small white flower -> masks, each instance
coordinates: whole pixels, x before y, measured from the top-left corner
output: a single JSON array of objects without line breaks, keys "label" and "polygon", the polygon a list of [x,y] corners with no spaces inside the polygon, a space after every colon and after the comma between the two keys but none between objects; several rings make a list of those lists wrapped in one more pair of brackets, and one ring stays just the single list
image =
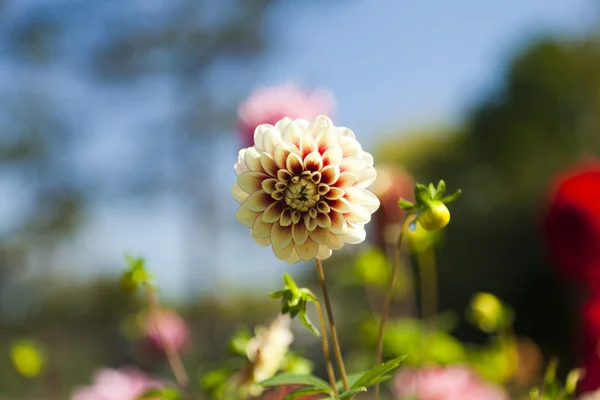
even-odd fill
[{"label": "small white flower", "polygon": [[332,250],[339,250],[347,243],[355,244],[364,241],[366,235],[364,227],[371,219],[371,214],[379,208],[379,199],[366,188],[376,179],[376,171],[373,166],[373,157],[362,149],[351,130],[334,126],[330,119],[320,115],[311,122],[301,119],[284,118],[273,126],[268,124],[258,126],[254,135],[254,146],[241,150],[234,168],[238,180],[232,187],[233,197],[241,204],[236,215],[237,219],[248,228],[257,243],[264,246],[271,245],[276,256],[280,259],[293,263],[300,260],[325,259],[331,256]]},{"label": "small white flower", "polygon": [[287,315],[281,315],[268,326],[256,329],[256,336],[250,340],[246,348],[247,357],[251,363],[252,382],[257,383],[272,377],[280,369],[286,354],[293,340],[293,335],[290,329],[291,323],[291,318]]}]

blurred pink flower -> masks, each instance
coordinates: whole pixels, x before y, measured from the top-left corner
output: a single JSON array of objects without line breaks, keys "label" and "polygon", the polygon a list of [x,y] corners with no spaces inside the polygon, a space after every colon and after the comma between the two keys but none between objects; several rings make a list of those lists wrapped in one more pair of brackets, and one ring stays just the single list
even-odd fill
[{"label": "blurred pink flower", "polygon": [[392,389],[395,398],[400,400],[411,399],[415,396],[420,400],[508,400],[507,395],[499,388],[485,381],[470,368],[466,366],[455,365],[446,367],[430,367],[419,369],[404,369],[397,373],[392,384]]},{"label": "blurred pink flower", "polygon": [[162,309],[159,313],[154,316],[147,314],[142,320],[142,328],[149,342],[158,350],[163,350],[163,343],[161,339],[161,333],[166,342],[170,344],[175,350],[180,350],[188,344],[189,336],[189,332],[188,327],[185,321],[177,312],[167,309]]},{"label": "blurred pink flower", "polygon": [[328,90],[307,90],[294,83],[286,83],[257,89],[239,106],[238,113],[241,137],[244,147],[250,147],[254,145],[254,131],[259,124],[269,124],[273,125],[284,117],[288,117],[292,119],[304,119],[311,120],[321,114],[331,116],[335,107],[334,96]]},{"label": "blurred pink flower", "polygon": [[134,400],[141,395],[150,389],[162,386],[160,382],[152,380],[141,372],[134,369],[103,369],[95,374],[92,385],[76,389],[73,394],[71,400]]}]

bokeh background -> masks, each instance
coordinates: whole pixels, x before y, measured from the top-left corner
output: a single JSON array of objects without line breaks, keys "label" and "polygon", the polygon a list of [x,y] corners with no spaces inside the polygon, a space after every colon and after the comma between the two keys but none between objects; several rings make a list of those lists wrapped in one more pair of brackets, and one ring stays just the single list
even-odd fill
[{"label": "bokeh background", "polygon": [[[564,282],[553,270],[543,242],[540,222],[548,202],[549,185],[556,173],[600,152],[600,7],[592,0],[458,1],[330,0],[326,1],[212,0],[5,0],[0,2],[0,394],[9,398],[65,398],[73,386],[87,382],[98,367],[135,364],[151,370],[164,368],[141,356],[123,332],[126,317],[140,309],[143,299],[124,293],[117,284],[125,252],[144,256],[157,279],[162,302],[178,309],[190,324],[193,346],[185,358],[194,379],[218,363],[236,326],[268,322],[279,308],[265,293],[279,288],[282,273],[287,271],[310,286],[313,266],[300,263],[288,267],[276,259],[268,248],[259,248],[235,218],[236,204],[229,191],[235,178],[232,167],[240,147],[236,111],[239,103],[257,87],[289,81],[332,91],[336,99],[335,123],[350,127],[377,162],[401,166],[419,181],[447,180],[450,190],[461,187],[465,195],[452,208],[452,221],[437,252],[440,281],[440,309],[454,310],[459,320],[454,334],[473,343],[484,339],[464,322],[463,311],[473,292],[490,291],[515,308],[515,332],[534,339],[546,356],[560,356],[565,369],[574,365],[579,288]],[[349,348],[360,348],[360,320],[369,312],[360,286],[353,285],[352,249],[327,262],[341,325]],[[45,378],[31,381],[17,373],[10,359],[11,343],[23,337],[36,339],[47,351]],[[319,342],[299,332],[296,344],[319,364]]]}]

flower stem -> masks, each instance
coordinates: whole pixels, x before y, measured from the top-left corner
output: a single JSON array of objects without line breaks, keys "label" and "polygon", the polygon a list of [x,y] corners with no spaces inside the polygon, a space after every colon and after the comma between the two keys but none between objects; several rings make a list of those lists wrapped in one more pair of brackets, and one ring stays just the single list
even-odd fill
[{"label": "flower stem", "polygon": [[346,372],[342,356],[338,337],[333,315],[331,304],[326,285],[324,273],[321,260],[315,258],[318,275],[323,296],[332,338],[333,347],[342,381],[345,391],[349,390],[349,386]]},{"label": "flower stem", "polygon": [[[401,250],[404,234],[404,228],[401,228],[400,232],[396,243],[392,268],[390,283],[384,302],[378,336],[376,355],[376,365],[381,364],[382,360],[384,331],[395,289],[395,285],[397,278],[397,273],[400,266]],[[380,386],[378,382],[375,386],[374,395],[375,400],[379,400]]]},{"label": "flower stem", "polygon": [[435,255],[432,249],[428,249],[423,252],[418,253],[417,256],[420,274],[421,296],[421,314],[423,318],[427,318],[434,317],[437,312],[438,295],[436,265]]},{"label": "flower stem", "polygon": [[144,288],[148,304],[150,314],[155,323],[155,327],[159,336],[168,361],[177,382],[182,389],[186,389],[189,382],[189,379],[182,362],[176,349],[170,342],[165,339],[159,323],[160,315],[160,305],[153,290],[150,287],[146,286]]},{"label": "flower stem", "polygon": [[[316,309],[317,313],[319,317],[322,336],[321,334],[323,352],[325,361],[328,378],[334,394],[334,397],[337,397],[339,393],[336,387],[336,379],[332,363],[326,324],[325,319],[321,305],[319,301],[314,302]],[[310,293],[316,298],[317,298],[312,292]]]}]

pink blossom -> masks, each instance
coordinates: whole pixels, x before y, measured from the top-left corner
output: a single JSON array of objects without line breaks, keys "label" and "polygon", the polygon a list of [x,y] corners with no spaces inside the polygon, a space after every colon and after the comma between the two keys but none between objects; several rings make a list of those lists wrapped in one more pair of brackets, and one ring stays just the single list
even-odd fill
[{"label": "pink blossom", "polygon": [[331,115],[335,107],[333,95],[328,90],[307,90],[294,83],[286,83],[257,89],[239,106],[238,113],[241,137],[244,147],[251,147],[254,143],[254,131],[259,124],[273,124],[285,117],[293,119],[304,119],[311,120],[319,115]]},{"label": "pink blossom", "polygon": [[507,396],[501,389],[485,381],[470,368],[466,366],[455,365],[446,367],[430,367],[419,369],[403,369],[395,376],[392,389],[396,399],[403,400],[417,396],[418,400],[508,400]]},{"label": "pink blossom", "polygon": [[73,394],[71,400],[134,400],[141,395],[150,389],[160,387],[160,383],[152,380],[141,372],[134,369],[102,369],[95,374],[92,385],[76,389]]},{"label": "pink blossom", "polygon": [[163,308],[159,313],[153,316],[149,314],[143,319],[142,327],[147,338],[154,347],[160,350],[164,350],[161,334],[165,341],[175,349],[180,350],[187,345],[189,338],[189,332],[188,327],[185,321],[177,312]]}]

